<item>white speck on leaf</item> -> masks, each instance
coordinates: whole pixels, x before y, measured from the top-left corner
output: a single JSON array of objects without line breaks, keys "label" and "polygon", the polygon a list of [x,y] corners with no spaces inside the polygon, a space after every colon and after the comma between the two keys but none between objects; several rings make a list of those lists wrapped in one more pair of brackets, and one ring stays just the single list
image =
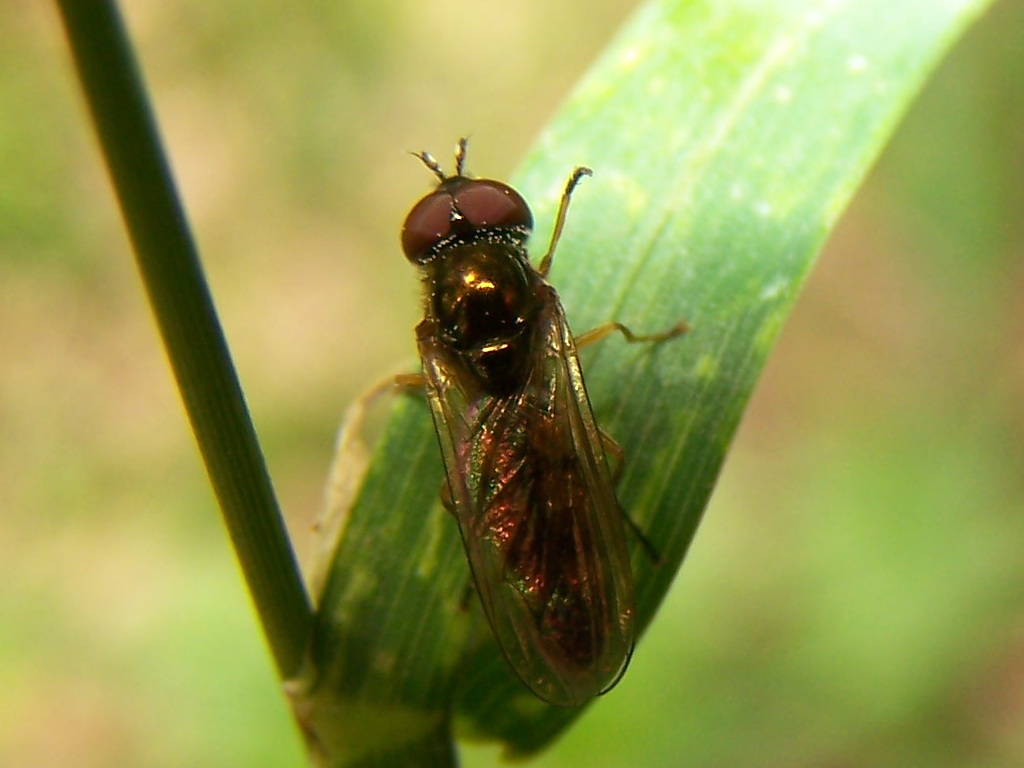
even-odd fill
[{"label": "white speck on leaf", "polygon": [[770,301],[775,299],[782,294],[788,283],[784,278],[776,278],[764,286],[760,292],[759,299],[762,301]]},{"label": "white speck on leaf", "polygon": [[716,358],[711,355],[702,355],[695,363],[693,370],[698,378],[709,378],[715,375],[718,369],[718,364]]}]

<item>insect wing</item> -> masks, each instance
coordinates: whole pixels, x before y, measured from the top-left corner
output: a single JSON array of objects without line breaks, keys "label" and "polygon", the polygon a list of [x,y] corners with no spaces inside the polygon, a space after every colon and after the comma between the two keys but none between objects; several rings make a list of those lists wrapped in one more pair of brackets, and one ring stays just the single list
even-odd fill
[{"label": "insect wing", "polygon": [[532,362],[521,386],[507,395],[488,396],[472,391],[473,380],[457,357],[447,351],[428,319],[417,330],[429,397],[445,465],[451,498],[477,589],[494,635],[516,674],[540,697],[554,704],[575,705],[609,689],[623,674],[633,647],[633,582],[623,527],[600,437],[589,404],[574,343],[554,289],[540,285],[541,313],[533,331]]}]

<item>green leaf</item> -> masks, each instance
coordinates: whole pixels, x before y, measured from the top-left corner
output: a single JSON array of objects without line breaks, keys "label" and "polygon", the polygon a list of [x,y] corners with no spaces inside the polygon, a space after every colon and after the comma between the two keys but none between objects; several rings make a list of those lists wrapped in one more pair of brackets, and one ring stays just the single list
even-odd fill
[{"label": "green leaf", "polygon": [[[576,333],[614,319],[640,332],[660,331],[685,318],[693,329],[685,337],[653,348],[612,339],[582,354],[589,392],[600,424],[624,447],[627,463],[617,495],[662,555],[656,567],[633,544],[640,627],[650,623],[690,544],[753,386],[816,254],[853,192],[939,57],[986,3],[979,0],[775,0],[650,3],[632,20],[546,131],[514,182],[536,209],[535,255],[545,245],[559,194],[572,167],[584,163],[595,170],[576,192],[551,276]],[[428,409],[414,398],[397,403],[344,530],[323,596],[309,669],[298,689],[305,722],[330,754],[330,765],[383,764],[407,736],[410,757],[429,733],[445,739],[453,710],[468,734],[504,741],[512,752],[534,752],[556,737],[581,710],[556,709],[537,700],[512,677],[475,607],[462,608],[468,575],[454,523],[436,500],[443,474]]]}]

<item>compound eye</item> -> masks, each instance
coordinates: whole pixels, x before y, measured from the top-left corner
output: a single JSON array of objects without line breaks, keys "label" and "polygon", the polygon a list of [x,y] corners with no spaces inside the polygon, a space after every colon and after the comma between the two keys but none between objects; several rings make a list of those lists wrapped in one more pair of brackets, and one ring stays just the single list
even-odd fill
[{"label": "compound eye", "polygon": [[423,263],[428,252],[441,240],[451,234],[454,209],[452,195],[446,190],[439,189],[423,198],[415,205],[407,216],[401,234],[402,247],[406,256],[411,262],[419,264]]},{"label": "compound eye", "polygon": [[472,228],[496,228],[521,226],[531,230],[533,222],[532,214],[527,204],[521,195],[509,186],[499,181],[485,179],[468,181],[452,191],[456,209]]}]

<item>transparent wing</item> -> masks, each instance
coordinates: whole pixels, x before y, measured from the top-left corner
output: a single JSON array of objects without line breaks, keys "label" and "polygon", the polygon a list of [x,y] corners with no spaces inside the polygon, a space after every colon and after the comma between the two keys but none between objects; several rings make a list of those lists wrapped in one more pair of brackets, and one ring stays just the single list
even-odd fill
[{"label": "transparent wing", "polygon": [[624,671],[633,647],[633,584],[620,510],[616,501],[599,434],[588,401],[575,348],[555,291],[545,284],[539,288],[543,308],[534,332],[531,368],[520,389],[503,397],[487,397],[473,390],[473,379],[439,341],[428,320],[417,329],[429,398],[442,451],[453,504],[472,571],[489,623],[507,659],[523,682],[540,697],[554,704],[576,705],[612,687]]}]

